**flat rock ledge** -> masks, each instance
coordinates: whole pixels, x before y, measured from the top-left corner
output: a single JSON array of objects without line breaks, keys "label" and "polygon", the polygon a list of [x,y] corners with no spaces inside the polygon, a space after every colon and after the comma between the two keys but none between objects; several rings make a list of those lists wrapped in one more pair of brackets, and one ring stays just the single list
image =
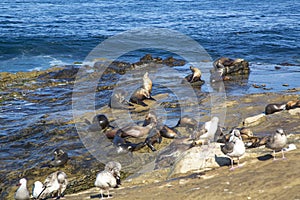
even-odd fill
[{"label": "flat rock ledge", "polygon": [[247,127],[252,126],[256,126],[267,120],[267,118],[273,115],[289,114],[292,115],[300,115],[300,108],[294,108],[296,109],[292,109],[279,112],[274,113],[270,115],[266,115],[263,113],[249,117],[248,117],[243,121],[243,125]]}]

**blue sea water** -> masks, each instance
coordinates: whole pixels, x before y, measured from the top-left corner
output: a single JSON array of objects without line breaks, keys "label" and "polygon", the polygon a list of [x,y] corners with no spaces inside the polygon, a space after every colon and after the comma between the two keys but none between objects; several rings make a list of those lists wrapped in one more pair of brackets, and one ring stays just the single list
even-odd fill
[{"label": "blue sea water", "polygon": [[[83,61],[90,51],[107,38],[123,32],[137,28],[146,27],[166,28],[177,31],[190,37],[203,46],[213,59],[223,56],[244,58],[254,63],[261,63],[278,64],[283,63],[300,64],[300,4],[298,0],[285,1],[281,0],[265,1],[258,0],[246,1],[229,1],[221,0],[215,1],[205,0],[201,1],[189,0],[182,1],[158,0],[151,1],[116,0],[111,2],[94,0],[2,0],[0,4],[0,71],[14,72],[48,68],[53,65],[70,64]],[[124,57],[124,61],[136,61],[146,53],[144,51],[137,52],[132,56]]]}]

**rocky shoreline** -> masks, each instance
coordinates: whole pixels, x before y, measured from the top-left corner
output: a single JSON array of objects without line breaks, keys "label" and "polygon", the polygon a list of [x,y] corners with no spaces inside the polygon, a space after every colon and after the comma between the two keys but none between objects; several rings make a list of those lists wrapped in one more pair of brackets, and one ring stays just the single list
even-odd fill
[{"label": "rocky shoreline", "polygon": [[[298,149],[286,152],[287,160],[272,161],[271,151],[263,146],[256,148],[248,148],[245,155],[241,159],[243,167],[239,168],[234,171],[229,171],[229,161],[224,165],[214,165],[210,164],[210,167],[205,166],[196,158],[199,166],[198,169],[192,169],[190,165],[190,171],[176,173],[176,166],[153,170],[155,163],[150,164],[138,173],[125,179],[121,187],[112,191],[114,199],[126,199],[130,198],[141,199],[149,198],[170,199],[196,199],[201,198],[214,199],[218,198],[227,199],[237,198],[254,199],[299,199],[298,188],[300,183],[300,179],[295,177],[300,172],[298,163],[300,142],[300,126],[298,122],[300,118],[300,109],[296,109],[292,111],[285,111],[271,115],[268,115],[266,120],[257,125],[248,127],[254,131],[254,135],[270,135],[276,128],[281,127],[288,133],[288,144],[295,144]],[[236,119],[240,122],[238,126],[242,126],[243,118],[256,113],[264,107],[262,105],[258,105],[250,110],[248,104],[258,102],[265,95],[273,99],[284,100],[297,98],[297,95],[289,95],[282,99],[282,94],[267,93],[265,94],[248,95],[243,97],[231,97],[236,100],[227,101],[228,108],[228,113],[226,122],[232,126],[237,126]],[[213,151],[213,156],[221,156],[218,142],[209,146],[205,145],[198,147],[193,147],[193,151],[201,157],[201,152]],[[95,194],[99,194],[99,190],[95,187],[78,193],[64,196],[67,199],[88,199]],[[232,121],[232,116],[236,116],[237,112],[242,115]],[[209,156],[204,161],[210,163]]]},{"label": "rocky shoreline", "polygon": [[[246,157],[242,158],[242,167],[233,171],[229,171],[229,167],[225,166],[211,170],[206,170],[190,173],[182,174],[179,176],[167,179],[166,178],[167,171],[158,170],[135,178],[125,180],[120,188],[112,190],[111,192],[114,199],[126,199],[130,198],[139,199],[179,199],[183,198],[188,199],[256,199],[292,199],[296,200],[300,199],[298,191],[300,180],[298,177],[299,171],[298,159],[300,154],[299,149],[291,151],[286,153],[287,160],[272,161],[269,151],[260,148],[258,151],[248,150]],[[90,199],[91,195],[99,194],[99,190],[95,187],[88,190],[74,194],[65,196],[66,199],[75,200]],[[288,140],[297,142],[296,144],[299,148],[299,136],[293,136]],[[266,160],[258,160],[264,158]]]},{"label": "rocky shoreline", "polygon": [[[14,101],[26,101],[40,105],[53,105],[48,111],[37,113],[30,125],[18,131],[19,135],[17,141],[25,140],[25,154],[31,153],[31,148],[39,149],[39,142],[26,142],[26,138],[36,135],[40,138],[46,138],[42,145],[47,146],[50,141],[53,145],[41,152],[48,157],[52,156],[52,152],[56,145],[61,145],[71,152],[75,151],[66,165],[62,167],[47,168],[41,167],[48,162],[41,156],[42,161],[38,163],[29,163],[20,170],[8,172],[2,171],[6,176],[1,176],[1,198],[12,199],[16,188],[10,186],[15,184],[18,178],[25,177],[29,179],[28,185],[31,186],[36,177],[42,180],[52,171],[60,170],[65,171],[71,181],[66,193],[66,199],[80,199],[89,198],[89,195],[95,192],[93,185],[97,173],[103,168],[103,164],[93,157],[85,148],[81,142],[74,125],[75,122],[72,117],[70,100],[75,77],[78,71],[78,67],[74,66],[52,68],[46,71],[37,71],[12,74],[8,73],[0,73],[1,103],[5,106]],[[191,183],[195,178],[201,180],[203,173],[209,176],[216,176],[215,171],[220,177],[229,176],[227,168],[218,166],[209,172],[200,168],[198,172],[189,172],[185,175],[178,173],[171,174],[168,168],[153,171],[153,167],[149,166],[130,178],[133,172],[122,171],[122,177],[124,183],[121,189],[113,192],[114,198],[121,199],[127,197],[141,199],[163,194],[163,192],[156,193],[155,185],[163,191],[173,187],[163,185],[176,185],[184,191],[194,190]],[[227,96],[226,100],[221,107],[226,109],[226,115],[224,125],[228,128],[243,126],[243,122],[246,118],[257,115],[263,112],[266,105],[273,102],[285,102],[298,99],[299,95],[292,92],[286,93],[260,93],[256,94]],[[291,134],[290,141],[299,148],[299,109],[292,113],[285,111],[266,116],[264,120],[257,124],[249,126],[256,136],[263,136],[270,134],[279,127],[283,128],[287,133]],[[112,80],[121,75],[137,66],[153,62],[170,66],[184,65],[183,61],[172,58],[162,59],[147,55],[138,62],[133,64],[118,62],[111,65],[107,70],[108,80]],[[202,93],[198,103],[204,108],[199,121],[204,122],[210,119],[211,96]],[[266,152],[263,148],[249,150],[245,160],[255,160]],[[115,87],[116,81],[96,87],[107,96],[107,92]],[[162,102],[166,108],[175,108],[179,106],[173,102]],[[86,119],[91,119],[95,113],[87,112],[82,118],[82,123]],[[172,139],[157,146],[159,151],[172,142]],[[10,141],[15,139],[8,135],[2,137],[3,141]],[[108,112],[102,109],[97,109],[96,113],[105,113],[112,119]],[[137,194],[143,187],[145,196],[140,198]],[[299,153],[297,148],[293,153],[292,163]],[[144,151],[143,155],[154,155],[149,151]],[[63,92],[54,96],[57,88]],[[103,109],[103,102],[97,106]],[[51,90],[49,95],[45,89]],[[194,147],[200,151],[202,147]],[[168,196],[161,199],[169,199]],[[208,190],[206,195],[210,195]],[[282,163],[290,162],[287,160]]]}]

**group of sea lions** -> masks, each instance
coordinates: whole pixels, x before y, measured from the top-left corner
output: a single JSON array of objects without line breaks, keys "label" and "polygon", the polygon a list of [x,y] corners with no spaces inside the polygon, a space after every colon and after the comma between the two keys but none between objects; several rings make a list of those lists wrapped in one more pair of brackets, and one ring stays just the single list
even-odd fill
[{"label": "group of sea lions", "polygon": [[[113,144],[118,150],[118,152],[127,151],[131,152],[139,150],[147,145],[152,151],[156,151],[156,148],[154,146],[155,143],[161,143],[162,137],[167,138],[173,139],[178,137],[178,132],[172,128],[168,127],[167,125],[163,125],[159,122],[155,113],[150,111],[145,117],[143,125],[128,125],[121,128],[115,128],[111,126],[108,119],[105,115],[101,114],[94,116],[93,123],[88,126],[91,127],[98,127],[98,129],[93,129],[93,131],[99,131],[103,133],[107,138],[111,140]],[[129,141],[130,138],[136,138],[142,140],[141,142],[135,143]],[[92,130],[89,127],[88,130]]]},{"label": "group of sea lions", "polygon": [[293,101],[289,101],[286,103],[282,103],[280,104],[276,103],[268,104],[265,108],[265,113],[266,115],[273,114],[273,113],[285,110],[291,110],[289,109],[299,108],[300,106],[300,100],[291,100]]},{"label": "group of sea lions", "polygon": [[[144,100],[148,100],[157,101],[151,96],[152,90],[152,85],[153,85],[152,81],[149,77],[149,75],[147,71],[143,76],[143,82],[142,86],[136,89],[132,94],[129,99],[129,101],[126,100],[126,96],[128,95],[127,91],[121,90],[123,89],[118,89],[112,94],[108,104],[109,107],[115,109],[122,109],[133,110],[134,108],[133,109],[134,104],[140,105],[144,107],[148,106],[144,101]],[[202,85],[206,82],[205,81],[201,79],[202,74],[200,69],[196,67],[192,66],[190,66],[190,70],[192,71],[192,74],[186,76],[183,81],[186,81],[192,85]]]},{"label": "group of sea lions", "polygon": [[[225,57],[221,57],[213,62],[213,72],[216,72],[217,76],[218,77],[212,76],[212,82],[218,81],[220,77],[223,81],[234,79],[232,75],[237,75],[237,74],[241,75],[245,75],[249,74],[250,70],[248,61],[245,60],[240,58],[234,59],[229,58]],[[213,73],[212,73],[213,75],[215,74]]]}]

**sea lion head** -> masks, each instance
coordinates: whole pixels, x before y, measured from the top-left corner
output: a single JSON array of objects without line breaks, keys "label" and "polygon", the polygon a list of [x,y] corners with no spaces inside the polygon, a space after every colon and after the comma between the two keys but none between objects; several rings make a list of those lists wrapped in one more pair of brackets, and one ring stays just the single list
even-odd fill
[{"label": "sea lion head", "polygon": [[109,126],[109,122],[108,118],[104,115],[103,114],[100,114],[96,115],[93,119],[93,124],[97,124],[103,129],[107,128]]},{"label": "sea lion head", "polygon": [[143,77],[143,87],[144,89],[145,87],[146,91],[147,89],[150,94],[152,90],[152,82],[148,75],[148,72],[146,72]]}]

